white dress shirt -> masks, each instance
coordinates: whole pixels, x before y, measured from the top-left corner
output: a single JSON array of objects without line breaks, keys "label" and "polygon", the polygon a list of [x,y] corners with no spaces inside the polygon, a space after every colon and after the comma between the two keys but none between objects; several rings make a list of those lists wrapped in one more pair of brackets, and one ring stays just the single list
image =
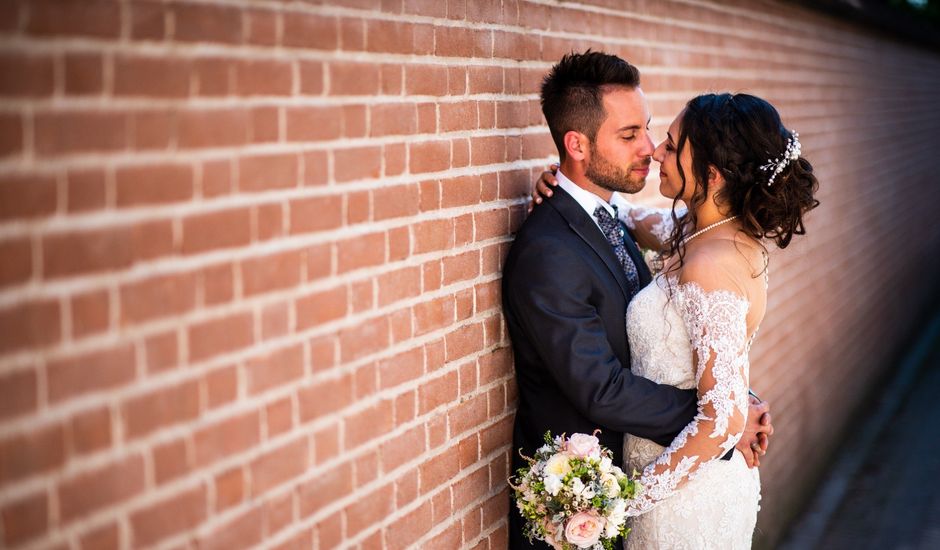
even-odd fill
[{"label": "white dress shirt", "polygon": [[[558,185],[576,200],[580,206],[584,209],[599,228],[600,227],[594,213],[596,208],[600,206],[606,209],[613,218],[622,218],[628,214],[632,206],[629,202],[624,199],[618,192],[613,192],[610,203],[607,202],[597,195],[580,187],[563,174],[559,168],[555,175]],[[616,206],[618,211],[616,215],[611,205]]]}]

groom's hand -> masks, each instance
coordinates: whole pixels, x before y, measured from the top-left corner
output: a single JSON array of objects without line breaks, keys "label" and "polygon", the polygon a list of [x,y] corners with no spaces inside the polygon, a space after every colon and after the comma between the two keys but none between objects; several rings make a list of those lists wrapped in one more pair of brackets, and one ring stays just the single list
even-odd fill
[{"label": "groom's hand", "polygon": [[769,438],[774,432],[771,418],[769,404],[765,401],[761,401],[752,395],[750,399],[749,413],[744,433],[736,446],[744,457],[749,467],[756,467],[760,465],[760,457],[765,455],[769,444]]}]

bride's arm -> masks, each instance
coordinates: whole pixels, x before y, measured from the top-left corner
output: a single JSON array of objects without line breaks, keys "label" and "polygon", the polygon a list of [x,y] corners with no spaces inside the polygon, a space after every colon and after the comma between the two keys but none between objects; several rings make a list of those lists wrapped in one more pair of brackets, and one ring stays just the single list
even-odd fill
[{"label": "bride's arm", "polygon": [[633,516],[644,513],[669,496],[696,474],[705,463],[718,459],[732,449],[744,431],[748,410],[747,314],[749,303],[723,269],[712,262],[691,260],[684,268],[672,297],[684,320],[692,345],[698,396],[697,413],[693,421],[683,429],[668,448],[653,462],[645,468],[639,481],[642,487],[636,498],[628,501],[627,514]]},{"label": "bride's arm", "polygon": [[[618,206],[618,216],[630,230],[640,246],[644,248],[660,251],[665,250],[665,245],[673,230],[674,225],[671,208],[652,208],[632,205],[621,193],[621,200]],[[542,172],[532,193],[532,200],[529,206],[529,211],[553,194],[553,188],[558,186],[554,173],[558,168],[558,164],[552,164],[547,171]],[[676,213],[680,218],[686,213],[683,207]]]}]

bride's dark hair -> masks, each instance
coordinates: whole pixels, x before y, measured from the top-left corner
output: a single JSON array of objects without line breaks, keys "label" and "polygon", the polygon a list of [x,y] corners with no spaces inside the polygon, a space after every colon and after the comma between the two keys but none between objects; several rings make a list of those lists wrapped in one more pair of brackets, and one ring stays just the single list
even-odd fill
[{"label": "bride's dark hair", "polygon": [[[811,165],[803,156],[789,162],[774,179],[772,185],[767,184],[774,171],[760,168],[776,159],[784,159],[792,133],[783,125],[777,110],[767,101],[750,94],[701,94],[688,102],[682,117],[675,158],[682,183],[682,194],[688,185],[696,185],[686,216],[677,217],[675,211],[679,198],[673,200],[674,229],[666,244],[670,255],[680,255],[676,268],[682,265],[685,252],[684,237],[696,227],[696,210],[706,201],[710,166],[715,168],[724,178],[724,187],[716,196],[716,202],[729,216],[738,215],[744,233],[758,240],[769,239],[784,249],[795,235],[806,234],[802,216],[820,203],[813,197],[819,186]],[[678,160],[687,144],[692,146],[692,182],[688,180]]]}]

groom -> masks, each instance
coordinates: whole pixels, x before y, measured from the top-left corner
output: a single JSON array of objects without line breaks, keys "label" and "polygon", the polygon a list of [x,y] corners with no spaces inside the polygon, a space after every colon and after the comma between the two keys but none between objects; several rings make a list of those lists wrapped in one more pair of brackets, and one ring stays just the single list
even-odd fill
[{"label": "groom", "polygon": [[[625,314],[630,299],[652,279],[638,248],[618,220],[615,208],[623,201],[614,191],[636,193],[644,187],[654,148],[648,132],[650,115],[636,68],[619,57],[591,51],[566,55],[544,80],[541,92],[542,109],[560,156],[559,185],[541,207],[536,208],[521,227],[507,257],[503,273],[503,307],[513,347],[518,393],[518,408],[514,423],[512,472],[526,465],[519,453],[533,457],[548,430],[554,435],[591,432],[600,428],[599,441],[613,452],[615,463],[621,464],[623,435],[629,433],[667,446],[696,413],[696,392],[654,383],[631,373]],[[763,426],[759,419],[767,410],[766,404],[752,405],[747,430],[738,445],[750,465],[766,448],[766,434],[758,441],[757,432],[770,433],[769,414]],[[510,549],[550,548],[542,542],[530,544],[523,535],[523,520],[513,504],[509,521]]]}]

